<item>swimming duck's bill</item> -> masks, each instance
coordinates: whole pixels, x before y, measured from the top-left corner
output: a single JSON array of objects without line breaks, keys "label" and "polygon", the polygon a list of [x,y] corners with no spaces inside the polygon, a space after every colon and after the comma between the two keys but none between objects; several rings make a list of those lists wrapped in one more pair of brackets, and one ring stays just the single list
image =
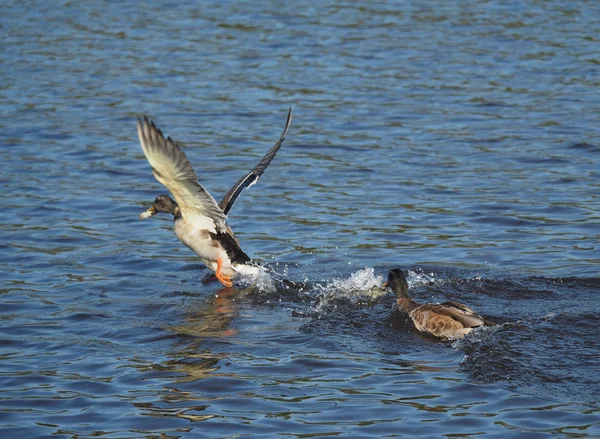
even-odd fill
[{"label": "swimming duck's bill", "polygon": [[151,207],[139,215],[139,218],[142,220],[151,217],[157,213],[159,212],[153,206]]}]

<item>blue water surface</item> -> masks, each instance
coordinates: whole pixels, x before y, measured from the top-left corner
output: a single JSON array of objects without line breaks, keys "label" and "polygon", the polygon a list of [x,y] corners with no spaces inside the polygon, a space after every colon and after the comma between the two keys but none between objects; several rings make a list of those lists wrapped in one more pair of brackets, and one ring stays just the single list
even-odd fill
[{"label": "blue water surface", "polygon": [[[0,16],[0,147],[2,196],[0,258],[0,433],[1,437],[116,438],[502,437],[600,437],[598,322],[600,318],[600,100],[599,6],[592,2],[411,1],[393,2],[172,2],[38,1],[4,2]],[[259,278],[237,284],[233,291],[202,283],[207,268],[173,236],[171,218],[137,219],[165,189],[154,179],[137,140],[136,117],[147,115],[186,152],[202,184],[218,199],[261,158],[281,134],[289,106],[295,114],[285,144],[258,184],[243,193],[228,218],[245,251],[266,266]],[[420,335],[379,286],[393,267],[403,267],[416,301],[463,301],[499,325],[450,344]]]}]

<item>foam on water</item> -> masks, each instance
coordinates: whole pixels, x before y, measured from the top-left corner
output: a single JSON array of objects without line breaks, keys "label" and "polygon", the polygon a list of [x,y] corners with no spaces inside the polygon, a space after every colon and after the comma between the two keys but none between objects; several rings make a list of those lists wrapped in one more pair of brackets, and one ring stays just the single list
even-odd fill
[{"label": "foam on water", "polygon": [[436,277],[435,273],[431,272],[427,273],[422,271],[417,271],[407,270],[407,281],[409,285],[409,288],[437,284],[441,284],[447,281],[444,279],[440,279]]},{"label": "foam on water", "polygon": [[349,278],[335,279],[325,285],[317,284],[315,285],[318,301],[314,307],[314,311],[319,312],[325,307],[330,306],[341,300],[355,304],[364,302],[369,303],[373,303],[380,297],[388,293],[382,286],[384,280],[382,276],[375,274],[375,268],[367,267],[351,274]]},{"label": "foam on water", "polygon": [[239,275],[237,281],[249,285],[261,292],[271,293],[276,291],[276,284],[274,278],[271,276],[275,273],[268,267],[264,266],[241,266],[244,267],[238,270]]}]

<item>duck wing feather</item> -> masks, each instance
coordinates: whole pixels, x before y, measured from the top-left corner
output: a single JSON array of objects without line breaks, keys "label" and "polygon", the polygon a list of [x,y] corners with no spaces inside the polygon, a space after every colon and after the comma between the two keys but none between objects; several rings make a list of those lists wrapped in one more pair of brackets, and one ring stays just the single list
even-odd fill
[{"label": "duck wing feather", "polygon": [[279,139],[275,144],[252,170],[240,179],[227,193],[219,204],[219,206],[226,216],[227,215],[240,195],[245,189],[250,187],[257,183],[260,178],[275,156],[282,145],[290,125],[292,117],[292,110],[290,107],[288,114],[285,127]]},{"label": "duck wing feather", "polygon": [[435,312],[442,315],[448,316],[462,324],[466,328],[473,328],[485,325],[485,320],[470,308],[463,304],[453,301],[449,301],[434,306],[436,307]]},{"label": "duck wing feather", "polygon": [[160,129],[145,116],[143,120],[138,119],[137,130],[142,149],[153,170],[154,177],[170,191],[178,205],[182,215],[188,222],[199,225],[214,233],[223,233],[227,232],[226,221],[226,215],[206,189],[198,182],[198,178],[184,152],[174,143],[170,137],[165,138]]}]

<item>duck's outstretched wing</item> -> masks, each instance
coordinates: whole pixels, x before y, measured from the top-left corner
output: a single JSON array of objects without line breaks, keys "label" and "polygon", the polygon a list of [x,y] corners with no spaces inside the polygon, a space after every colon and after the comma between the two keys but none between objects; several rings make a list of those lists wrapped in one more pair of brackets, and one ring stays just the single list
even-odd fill
[{"label": "duck's outstretched wing", "polygon": [[282,145],[290,125],[292,117],[292,109],[290,108],[289,110],[285,127],[279,139],[261,160],[256,167],[238,181],[228,192],[220,203],[219,205],[226,216],[233,206],[235,202],[243,190],[257,183],[260,178],[275,156]]},{"label": "duck's outstretched wing", "polygon": [[170,191],[178,205],[182,215],[188,222],[198,225],[214,233],[226,232],[226,215],[218,205],[214,199],[202,186],[198,181],[197,177],[190,163],[182,150],[169,137],[165,138],[156,125],[145,117],[143,120],[138,119],[137,130],[142,149],[153,170],[154,177]]}]

